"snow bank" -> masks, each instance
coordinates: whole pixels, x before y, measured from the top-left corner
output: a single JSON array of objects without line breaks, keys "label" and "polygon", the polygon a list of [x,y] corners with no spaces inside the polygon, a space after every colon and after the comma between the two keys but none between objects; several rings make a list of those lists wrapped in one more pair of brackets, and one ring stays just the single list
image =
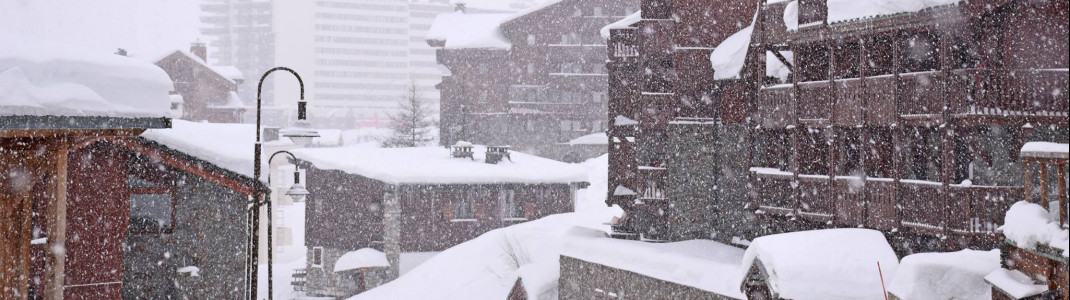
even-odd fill
[{"label": "snow bank", "polygon": [[333,269],[335,273],[339,272],[362,269],[363,268],[382,268],[389,267],[390,265],[385,254],[377,250],[369,248],[363,248],[358,250],[345,253],[337,260]]},{"label": "snow bank", "polygon": [[823,230],[794,232],[760,237],[753,240],[744,255],[742,272],[736,283],[740,283],[755,260],[760,260],[769,276],[769,285],[781,298],[798,300],[877,299],[884,299],[882,284],[877,266],[879,261],[886,283],[896,276],[898,265],[898,259],[881,232],[867,229],[829,229]]},{"label": "snow bank", "polygon": [[566,143],[571,146],[580,145],[608,145],[608,135],[604,132],[595,133],[579,137],[570,141]]},{"label": "snow bank", "polygon": [[1070,154],[1070,144],[1043,142],[1027,142],[1021,149],[1021,156],[1028,157],[1051,158],[1059,158],[1066,159]]},{"label": "snow bank", "polygon": [[336,170],[394,184],[430,183],[437,184],[464,183],[563,183],[582,182],[586,180],[586,172],[579,166],[511,151],[511,161],[506,161],[496,164],[488,164],[483,162],[486,149],[480,145],[474,148],[475,160],[464,158],[452,158],[449,149],[437,147],[393,148],[361,148],[355,147],[304,149],[292,151],[299,159],[310,162],[318,168],[328,170]]},{"label": "snow bank", "polygon": [[170,114],[170,102],[169,91],[173,90],[172,82],[165,72],[153,64],[111,53],[86,51],[75,45],[52,45],[39,43],[39,38],[21,36],[0,32],[0,40],[6,41],[0,50],[0,115],[65,116],[152,117],[164,117]]},{"label": "snow bank", "polygon": [[150,129],[145,131],[141,137],[154,141],[170,148],[192,156],[228,170],[251,178],[253,170],[253,149],[255,142],[255,124],[198,123],[175,119],[170,129]]},{"label": "snow bank", "polygon": [[188,276],[193,277],[199,277],[199,273],[200,271],[199,267],[195,266],[186,266],[176,269],[177,273],[182,274],[188,274]]},{"label": "snow bank", "polygon": [[630,118],[620,115],[619,115],[614,118],[614,124],[617,126],[624,126],[637,125],[640,123],[639,122]]},{"label": "snow bank", "polygon": [[712,66],[715,72],[714,77],[717,80],[738,78],[744,66],[753,30],[753,24],[733,34],[727,38],[713,50],[710,57]]},{"label": "snow bank", "polygon": [[632,28],[637,23],[642,20],[641,11],[638,11],[634,13],[625,17],[620,20],[603,27],[600,30],[600,34],[603,38],[608,40],[610,37],[611,30],[616,29]]},{"label": "snow bank", "polygon": [[603,232],[579,228],[570,230],[562,255],[623,270],[630,271],[654,278],[692,287],[736,298],[743,298],[735,276],[739,273],[744,251],[735,247],[708,240],[693,240],[670,243],[651,243],[610,238]]},{"label": "snow bank", "polygon": [[[959,3],[964,0],[828,0],[828,24],[858,19],[863,19],[896,14],[900,13],[917,12],[929,8]],[[789,30],[797,30],[799,26],[798,21],[798,12],[799,10],[797,1],[793,1],[787,5],[784,14],[784,18],[785,24]]]},{"label": "snow bank", "polygon": [[578,191],[577,212],[548,216],[544,218],[491,231],[476,238],[441,252],[394,281],[351,298],[356,300],[367,299],[455,299],[459,300],[482,299],[504,299],[519,277],[524,279],[526,289],[532,299],[548,298],[556,299],[556,289],[558,262],[565,233],[575,226],[598,229],[603,232],[610,232],[610,227],[603,224],[623,212],[618,207],[609,208],[605,206],[605,192],[607,184],[608,157],[604,155],[578,166],[588,172],[591,187]]},{"label": "snow bank", "polygon": [[500,25],[511,14],[467,14],[459,12],[438,15],[428,32],[425,38],[429,40],[445,40],[444,48],[449,49],[481,48],[496,49],[511,49],[512,43],[501,33]]},{"label": "snow bank", "polygon": [[923,253],[906,256],[901,261],[898,271],[887,290],[902,299],[919,300],[941,300],[950,299],[973,300],[986,300],[991,299],[991,289],[984,279],[986,275],[1000,268],[1000,250],[983,251],[963,250],[958,252],[942,253]]},{"label": "snow bank", "polygon": [[1053,220],[1049,212],[1038,204],[1021,201],[1012,205],[1005,218],[1005,224],[999,228],[1006,238],[1014,242],[1016,246],[1026,249],[1033,249],[1040,243],[1062,251],[1063,256],[1068,256],[1070,241],[1068,230],[1062,229],[1058,222]]}]

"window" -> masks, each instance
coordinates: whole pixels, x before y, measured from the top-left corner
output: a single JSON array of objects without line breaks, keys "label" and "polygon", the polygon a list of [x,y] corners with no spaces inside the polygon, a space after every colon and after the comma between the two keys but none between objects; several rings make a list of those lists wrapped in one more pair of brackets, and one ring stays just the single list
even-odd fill
[{"label": "window", "polygon": [[533,74],[535,71],[535,64],[533,63],[528,63],[527,66],[527,73],[529,74]]},{"label": "window", "polygon": [[454,212],[453,219],[474,219],[474,201],[471,199],[462,199],[453,203],[453,208]]},{"label": "window", "polygon": [[536,126],[537,128],[535,121],[531,120],[525,120],[525,128],[528,132],[532,132],[536,131]]},{"label": "window", "polygon": [[311,257],[311,266],[315,268],[322,268],[323,266],[323,248],[321,247],[313,247],[313,249]]},{"label": "window", "polygon": [[485,90],[481,90],[479,96],[479,102],[484,103],[488,101],[488,91]]},{"label": "window", "polygon": [[510,189],[500,191],[499,198],[502,211],[501,212],[502,220],[519,219],[523,219],[524,217],[523,206],[515,199],[515,191]]},{"label": "window", "polygon": [[130,220],[129,229],[135,233],[169,233],[173,231],[174,221],[174,197],[169,187],[165,186],[131,175],[127,182],[130,189]]},{"label": "window", "polygon": [[595,103],[601,103],[606,97],[606,93],[602,92],[592,92],[592,101]]},{"label": "window", "polygon": [[529,34],[526,39],[528,45],[535,45],[536,43],[536,39],[535,35]]}]

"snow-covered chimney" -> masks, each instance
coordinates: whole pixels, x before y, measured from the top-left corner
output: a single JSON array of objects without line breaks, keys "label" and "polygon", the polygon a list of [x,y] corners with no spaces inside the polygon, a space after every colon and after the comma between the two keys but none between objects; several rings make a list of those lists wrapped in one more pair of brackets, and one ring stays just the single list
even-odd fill
[{"label": "snow-covered chimney", "polygon": [[463,3],[456,3],[455,7],[455,11],[458,12],[462,13],[466,13],[466,4],[462,2]]},{"label": "snow-covered chimney", "polygon": [[205,43],[198,41],[196,41],[191,44],[190,48],[190,52],[203,60],[207,63],[207,48]]}]

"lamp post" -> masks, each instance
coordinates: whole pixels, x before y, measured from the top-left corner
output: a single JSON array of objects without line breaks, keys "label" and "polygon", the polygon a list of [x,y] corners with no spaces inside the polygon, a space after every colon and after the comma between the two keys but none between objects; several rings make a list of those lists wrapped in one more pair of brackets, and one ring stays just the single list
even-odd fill
[{"label": "lamp post", "polygon": [[[303,81],[299,74],[290,68],[282,67],[276,67],[265,72],[258,83],[257,96],[256,141],[254,147],[254,171],[253,176],[254,180],[260,180],[261,168],[262,145],[261,136],[262,112],[262,89],[265,79],[272,73],[276,71],[286,71],[294,75],[298,81],[300,88],[300,98],[298,102],[298,118],[293,127],[281,130],[282,135],[289,138],[296,144],[300,146],[305,146],[311,143],[312,139],[319,136],[306,119],[307,103],[304,97],[304,86]],[[256,300],[258,291],[259,259],[259,232],[260,206],[266,204],[267,223],[268,271],[268,299],[273,299],[273,287],[272,218],[272,204],[270,200],[264,201],[263,196],[259,189],[255,189],[253,193],[253,201],[250,214],[251,248],[247,270],[249,274],[247,276],[250,299]],[[300,183],[299,175],[295,167],[295,184],[287,194],[302,198],[309,193]],[[295,159],[292,153],[285,152]]]}]

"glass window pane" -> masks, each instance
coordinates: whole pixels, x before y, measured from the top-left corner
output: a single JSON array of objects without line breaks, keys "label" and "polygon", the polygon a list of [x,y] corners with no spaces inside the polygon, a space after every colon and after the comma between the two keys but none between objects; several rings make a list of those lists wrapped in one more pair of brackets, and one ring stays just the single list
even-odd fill
[{"label": "glass window pane", "polygon": [[149,230],[169,228],[172,226],[172,195],[168,194],[132,194],[130,201],[130,229]]}]

